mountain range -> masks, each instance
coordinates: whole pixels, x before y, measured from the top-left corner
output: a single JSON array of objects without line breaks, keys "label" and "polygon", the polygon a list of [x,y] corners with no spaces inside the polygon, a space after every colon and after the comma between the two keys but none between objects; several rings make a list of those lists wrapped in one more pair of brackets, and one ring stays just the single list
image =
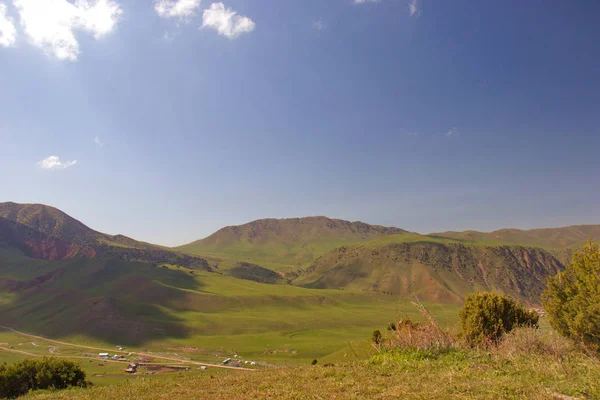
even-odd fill
[{"label": "mountain range", "polygon": [[[367,293],[403,298],[417,297],[432,303],[458,304],[471,291],[488,290],[509,294],[528,304],[537,305],[547,277],[563,269],[572,252],[588,239],[600,241],[600,225],[530,230],[505,229],[489,233],[470,231],[422,235],[401,229],[321,217],[258,220],[239,226],[226,227],[205,238],[180,247],[168,248],[138,241],[121,235],[110,235],[95,231],[56,208],[37,204],[0,203],[0,321],[52,335],[87,334],[134,343],[152,339],[159,331],[170,337],[183,337],[190,334],[190,328],[182,318],[182,312],[207,316],[249,308],[268,318],[273,309],[305,309],[304,303],[358,306],[372,297]],[[202,324],[201,331],[217,328]]]}]

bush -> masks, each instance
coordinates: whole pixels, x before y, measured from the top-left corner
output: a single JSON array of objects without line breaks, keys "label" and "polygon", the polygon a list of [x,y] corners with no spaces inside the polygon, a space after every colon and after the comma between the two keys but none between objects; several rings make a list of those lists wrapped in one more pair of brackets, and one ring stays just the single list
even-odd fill
[{"label": "bush", "polygon": [[14,398],[25,394],[32,390],[41,389],[63,389],[72,386],[78,386],[82,387],[87,385],[85,372],[81,369],[79,365],[71,361],[52,358],[46,358],[39,360],[26,360],[10,365],[4,365],[0,366],[0,398]]},{"label": "bush", "polygon": [[560,334],[592,352],[600,353],[600,251],[598,246],[589,241],[584,248],[574,254],[571,262],[564,271],[560,272],[554,277],[548,277],[548,287],[542,295],[543,306],[551,326]]},{"label": "bush", "polygon": [[525,326],[537,328],[539,316],[535,311],[529,311],[518,304],[515,300],[505,296],[487,292],[471,293],[466,299],[460,314],[463,335],[469,344],[478,346],[483,345],[496,344],[503,335],[520,326]]}]

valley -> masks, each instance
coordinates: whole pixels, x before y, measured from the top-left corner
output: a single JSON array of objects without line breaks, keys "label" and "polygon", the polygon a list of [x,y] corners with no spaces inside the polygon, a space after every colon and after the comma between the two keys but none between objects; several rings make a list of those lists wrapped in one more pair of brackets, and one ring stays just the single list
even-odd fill
[{"label": "valley", "polygon": [[[225,228],[206,239],[173,249],[96,232],[62,212],[47,206],[0,203],[0,326],[37,336],[36,347],[12,330],[0,331],[0,343],[19,343],[18,347],[0,346],[0,363],[33,355],[45,355],[57,340],[61,357],[79,359],[90,374],[113,377],[108,379],[130,379],[122,372],[100,373],[96,363],[87,363],[81,347],[106,350],[125,345],[128,352],[158,355],[168,362],[217,364],[234,355],[265,365],[305,365],[315,358],[322,362],[346,362],[373,355],[368,339],[375,326],[383,328],[389,321],[407,317],[419,318],[419,312],[410,302],[418,298],[444,328],[456,333],[457,313],[464,297],[474,291],[493,291],[510,295],[533,308],[538,306],[546,277],[564,269],[564,262],[555,254],[576,247],[577,240],[586,235],[600,240],[596,227],[561,228],[551,235],[523,232],[499,243],[480,233],[422,235],[399,229],[329,219],[324,217],[258,221],[239,227]],[[541,247],[531,246],[540,237],[548,238]]]}]

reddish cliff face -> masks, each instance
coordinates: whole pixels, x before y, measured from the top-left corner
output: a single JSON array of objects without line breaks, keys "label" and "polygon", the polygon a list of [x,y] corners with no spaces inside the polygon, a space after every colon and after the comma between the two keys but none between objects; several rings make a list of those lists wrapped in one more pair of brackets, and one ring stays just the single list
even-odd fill
[{"label": "reddish cliff face", "polygon": [[86,247],[82,247],[74,244],[51,238],[42,238],[39,240],[30,240],[23,242],[30,250],[30,254],[32,257],[50,260],[63,260],[77,256],[82,257],[91,258],[95,257],[96,253],[94,249]]},{"label": "reddish cliff face", "polygon": [[92,247],[81,244],[76,244],[66,240],[46,235],[20,224],[0,218],[0,242],[4,242],[19,249],[29,256],[36,258],[51,260],[61,260],[76,257],[83,257],[92,258],[96,256],[96,252]]}]

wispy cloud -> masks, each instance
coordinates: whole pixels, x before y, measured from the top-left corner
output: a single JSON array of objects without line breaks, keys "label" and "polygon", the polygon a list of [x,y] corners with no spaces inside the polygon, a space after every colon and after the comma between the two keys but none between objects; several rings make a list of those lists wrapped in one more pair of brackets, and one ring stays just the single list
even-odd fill
[{"label": "wispy cloud", "polygon": [[321,31],[327,28],[327,24],[326,23],[322,18],[319,18],[313,21],[313,28],[318,31]]},{"label": "wispy cloud", "polygon": [[420,135],[420,133],[418,132],[410,132],[409,131],[408,136],[416,137]]},{"label": "wispy cloud", "polygon": [[7,11],[7,7],[4,3],[0,3],[0,46],[9,47],[14,46],[16,39],[16,35],[17,33],[15,25],[12,18],[8,15]]},{"label": "wispy cloud", "polygon": [[42,160],[37,163],[41,168],[49,170],[65,169],[70,167],[76,165],[78,161],[74,160],[65,162],[62,162],[58,156],[50,156]]},{"label": "wispy cloud", "polygon": [[226,8],[224,4],[220,2],[211,4],[210,8],[203,11],[203,28],[211,28],[215,30],[221,35],[225,36],[230,39],[234,39],[243,34],[252,32],[255,28],[255,23],[249,17],[237,15],[239,14],[230,8]]},{"label": "wispy cloud", "polygon": [[158,15],[165,18],[170,18],[175,17],[186,20],[196,15],[196,11],[200,6],[201,0],[157,0],[155,3],[155,10]]},{"label": "wispy cloud", "polygon": [[354,0],[353,3],[356,4],[376,3],[380,1],[381,0]]},{"label": "wispy cloud", "polygon": [[76,0],[72,2],[65,0],[13,0],[14,4],[19,13],[21,24],[25,33],[29,38],[32,44],[43,49],[46,53],[62,60],[76,61],[80,53],[79,44],[74,31],[84,31],[92,34],[95,39],[99,39],[113,31],[123,11],[115,0]]},{"label": "wispy cloud", "polygon": [[446,135],[447,137],[456,135],[460,132],[459,131],[456,127],[453,127],[445,133],[445,137]]},{"label": "wispy cloud", "polygon": [[419,0],[410,0],[409,3],[409,12],[411,17],[416,17],[420,16],[421,12]]},{"label": "wispy cloud", "polygon": [[104,143],[101,140],[99,136],[97,136],[94,138],[94,142],[98,147],[102,148],[104,147]]}]

